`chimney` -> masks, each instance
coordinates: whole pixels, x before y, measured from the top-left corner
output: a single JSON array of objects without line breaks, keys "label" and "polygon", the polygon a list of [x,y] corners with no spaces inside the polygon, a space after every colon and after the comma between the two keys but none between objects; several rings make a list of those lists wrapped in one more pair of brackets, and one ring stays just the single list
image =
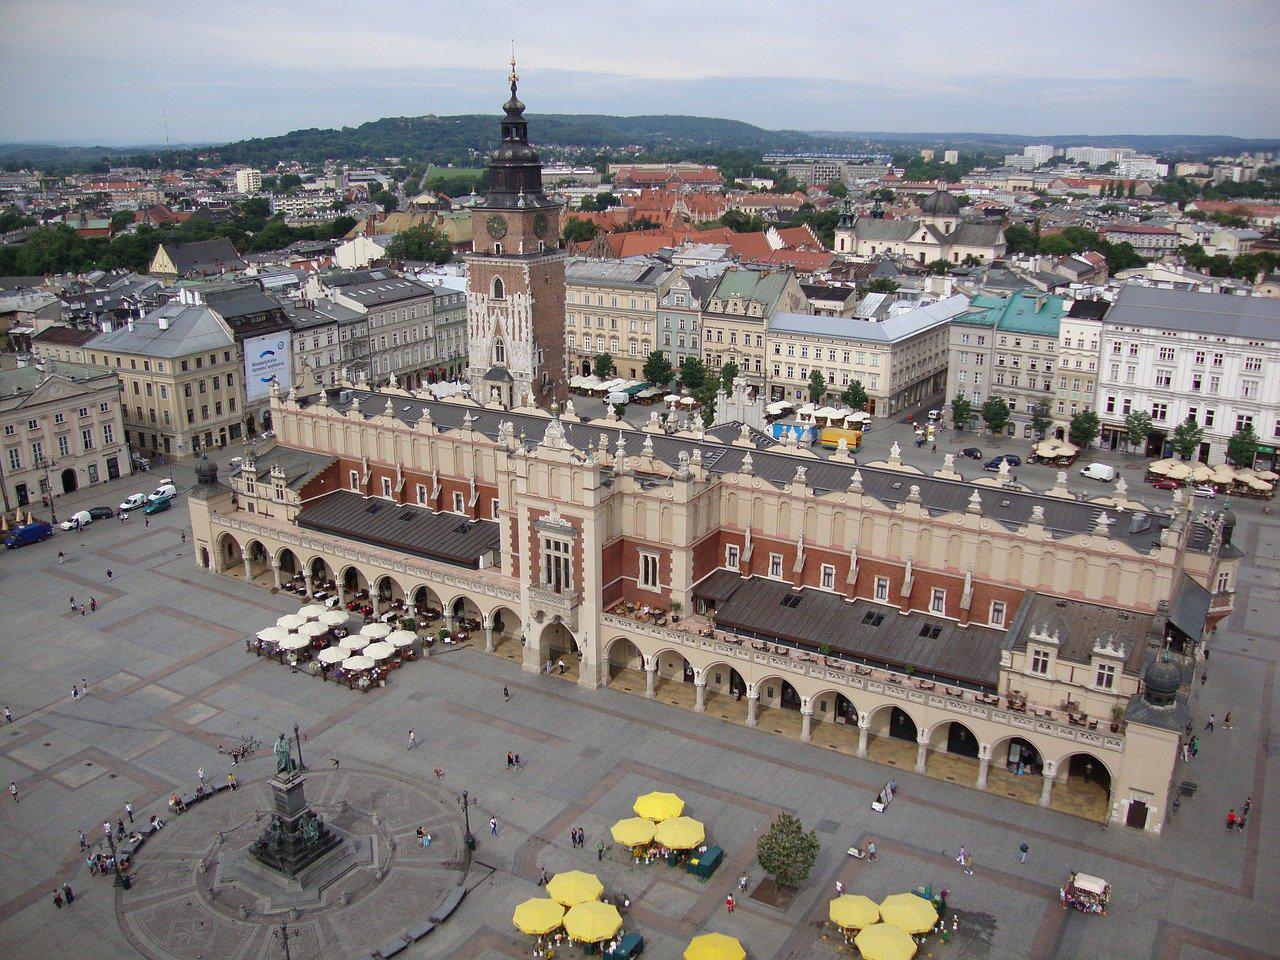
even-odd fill
[{"label": "chimney", "polygon": [[126,322],[128,331],[132,332],[134,329],[134,319],[131,313]]},{"label": "chimney", "polygon": [[167,316],[159,316],[157,319],[158,328],[163,331],[169,329],[169,320]]}]

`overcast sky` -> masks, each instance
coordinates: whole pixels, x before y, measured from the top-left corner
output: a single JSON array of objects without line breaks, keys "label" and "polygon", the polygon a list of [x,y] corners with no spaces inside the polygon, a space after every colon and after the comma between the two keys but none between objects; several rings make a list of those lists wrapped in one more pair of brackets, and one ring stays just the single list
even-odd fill
[{"label": "overcast sky", "polygon": [[386,116],[497,111],[502,100],[511,38],[516,39],[522,98],[534,113],[677,113],[730,117],[772,128],[905,131],[970,131],[1026,134],[1189,133],[1280,136],[1280,39],[1276,0],[952,0],[943,3],[918,0],[670,0],[519,2],[411,0],[267,0],[0,0],[0,139],[109,143],[222,141],[312,127],[352,125]]}]

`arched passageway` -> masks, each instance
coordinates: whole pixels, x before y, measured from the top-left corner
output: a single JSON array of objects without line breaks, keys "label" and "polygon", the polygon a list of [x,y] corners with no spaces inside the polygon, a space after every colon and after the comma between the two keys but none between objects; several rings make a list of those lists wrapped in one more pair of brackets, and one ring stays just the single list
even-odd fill
[{"label": "arched passageway", "polygon": [[229,534],[223,534],[218,540],[217,554],[218,558],[218,571],[239,578],[244,578],[243,561],[243,553],[239,542]]},{"label": "arched passageway", "polygon": [[919,727],[914,718],[903,709],[895,705],[884,705],[873,711],[868,719],[868,758],[905,769],[914,769],[918,758]]},{"label": "arched passageway", "polygon": [[381,616],[388,613],[403,614],[406,610],[406,596],[403,588],[396,579],[388,575],[379,578],[376,584],[374,611],[375,616]]},{"label": "arched passageway", "polygon": [[925,772],[931,776],[957,783],[974,784],[978,777],[980,742],[969,727],[958,721],[944,721],[937,724],[929,731]]},{"label": "arched passageway", "polygon": [[333,569],[326,560],[320,557],[313,557],[308,566],[307,572],[313,596],[324,593],[323,600],[333,595],[337,588],[336,578]]},{"label": "arched passageway", "polygon": [[746,723],[748,718],[748,686],[741,674],[733,667],[725,662],[714,663],[703,670],[703,677],[705,682],[704,701],[704,711],[709,715],[733,722]]},{"label": "arched passageway", "polygon": [[489,651],[516,661],[521,661],[523,657],[524,636],[519,614],[507,607],[497,607],[490,613],[486,641]]},{"label": "arched passageway", "polygon": [[637,646],[627,638],[620,637],[615,639],[609,644],[606,655],[606,680],[607,684],[629,692],[643,694],[646,688],[645,669],[643,656]]},{"label": "arched passageway", "polygon": [[557,620],[548,624],[542,629],[539,639],[539,661],[544,672],[576,682],[578,678],[581,659],[576,639],[573,634],[563,622]]}]

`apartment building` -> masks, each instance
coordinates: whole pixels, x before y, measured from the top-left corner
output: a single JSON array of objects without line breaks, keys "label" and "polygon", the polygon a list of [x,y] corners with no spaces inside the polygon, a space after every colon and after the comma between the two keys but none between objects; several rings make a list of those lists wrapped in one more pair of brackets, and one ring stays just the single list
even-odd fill
[{"label": "apartment building", "polygon": [[982,295],[972,298],[970,312],[954,317],[950,325],[946,395],[949,400],[960,394],[970,401],[974,410],[971,427],[981,426],[979,411],[986,399],[996,395],[1005,399],[1012,413],[1006,429],[1009,436],[1031,437],[1030,413],[1041,398],[1055,399],[1060,326],[1066,303],[1063,298],[1034,291],[1021,291],[1007,298]]},{"label": "apartment building", "polygon": [[260,192],[262,188],[262,174],[260,170],[252,168],[243,168],[236,171],[235,176],[236,191],[241,194],[251,194]]},{"label": "apartment building", "polygon": [[700,265],[674,269],[668,287],[659,302],[658,315],[659,348],[665,353],[669,362],[677,369],[686,356],[701,357],[701,323],[702,311],[726,266],[720,263]]},{"label": "apartment building", "polygon": [[566,264],[565,334],[569,375],[591,375],[594,356],[607,353],[612,357],[616,376],[642,380],[644,363],[657,344],[658,312],[660,303],[669,291],[674,271],[664,263],[650,258],[636,257],[619,260],[572,258]]},{"label": "apartment building", "polygon": [[1059,438],[1067,437],[1071,418],[1083,410],[1094,409],[1098,376],[1099,346],[1103,317],[1110,304],[1102,300],[1078,300],[1072,302],[1060,320],[1057,365],[1058,373],[1053,435]]},{"label": "apartment building", "polygon": [[969,298],[959,294],[933,303],[908,307],[881,320],[786,313],[776,314],[769,322],[766,337],[768,360],[768,388],[770,400],[808,400],[811,372],[820,371],[829,388],[822,402],[837,402],[843,390],[857,380],[868,393],[868,413],[885,417],[918,403],[941,390],[945,384],[948,353],[948,331],[951,320],[969,310]]},{"label": "apartment building", "polygon": [[725,271],[708,298],[702,319],[702,360],[715,373],[727,363],[734,362],[752,385],[763,387],[767,378],[765,336],[770,320],[778,313],[806,313],[810,308],[796,275],[788,270],[758,270],[734,267]]},{"label": "apartment building", "polygon": [[36,363],[0,366],[0,444],[4,445],[0,473],[5,511],[33,503],[49,492],[55,497],[132,472],[121,412],[120,380],[114,372],[98,367],[61,361],[43,360]]},{"label": "apartment building", "polygon": [[372,383],[384,383],[394,376],[398,385],[407,389],[419,387],[428,380],[428,372],[435,369],[437,364],[434,313],[437,292],[430,285],[400,276],[388,270],[355,270],[328,274],[311,278],[307,287],[308,296],[324,296],[362,315],[366,321],[364,349],[351,343],[352,364],[359,372],[361,353],[367,365],[365,372]]},{"label": "apartment building", "polygon": [[1151,415],[1154,427],[1144,447],[1148,454],[1164,453],[1174,428],[1191,416],[1204,428],[1204,438],[1195,458],[1210,465],[1224,462],[1230,436],[1249,423],[1263,443],[1258,460],[1273,466],[1280,437],[1280,300],[1135,286],[1123,287],[1102,321],[1097,395],[1098,413],[1103,423],[1101,443],[1113,449],[1124,443],[1124,417],[1132,410],[1142,410]]},{"label": "apartment building", "polygon": [[320,385],[334,386],[346,370],[351,368],[343,356],[344,343],[366,342],[367,322],[363,314],[330,300],[317,300],[286,304],[284,310],[292,325],[292,384],[298,389],[311,390]]}]

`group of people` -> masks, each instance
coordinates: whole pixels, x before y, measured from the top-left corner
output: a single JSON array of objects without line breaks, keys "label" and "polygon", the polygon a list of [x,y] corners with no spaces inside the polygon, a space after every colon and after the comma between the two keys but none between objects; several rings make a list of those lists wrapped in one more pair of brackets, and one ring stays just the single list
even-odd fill
[{"label": "group of people", "polygon": [[1226,819],[1226,825],[1228,830],[1238,829],[1242,831],[1245,830],[1247,818],[1252,806],[1252,796],[1246,798],[1242,806],[1239,814],[1237,814],[1234,808],[1230,809]]}]

